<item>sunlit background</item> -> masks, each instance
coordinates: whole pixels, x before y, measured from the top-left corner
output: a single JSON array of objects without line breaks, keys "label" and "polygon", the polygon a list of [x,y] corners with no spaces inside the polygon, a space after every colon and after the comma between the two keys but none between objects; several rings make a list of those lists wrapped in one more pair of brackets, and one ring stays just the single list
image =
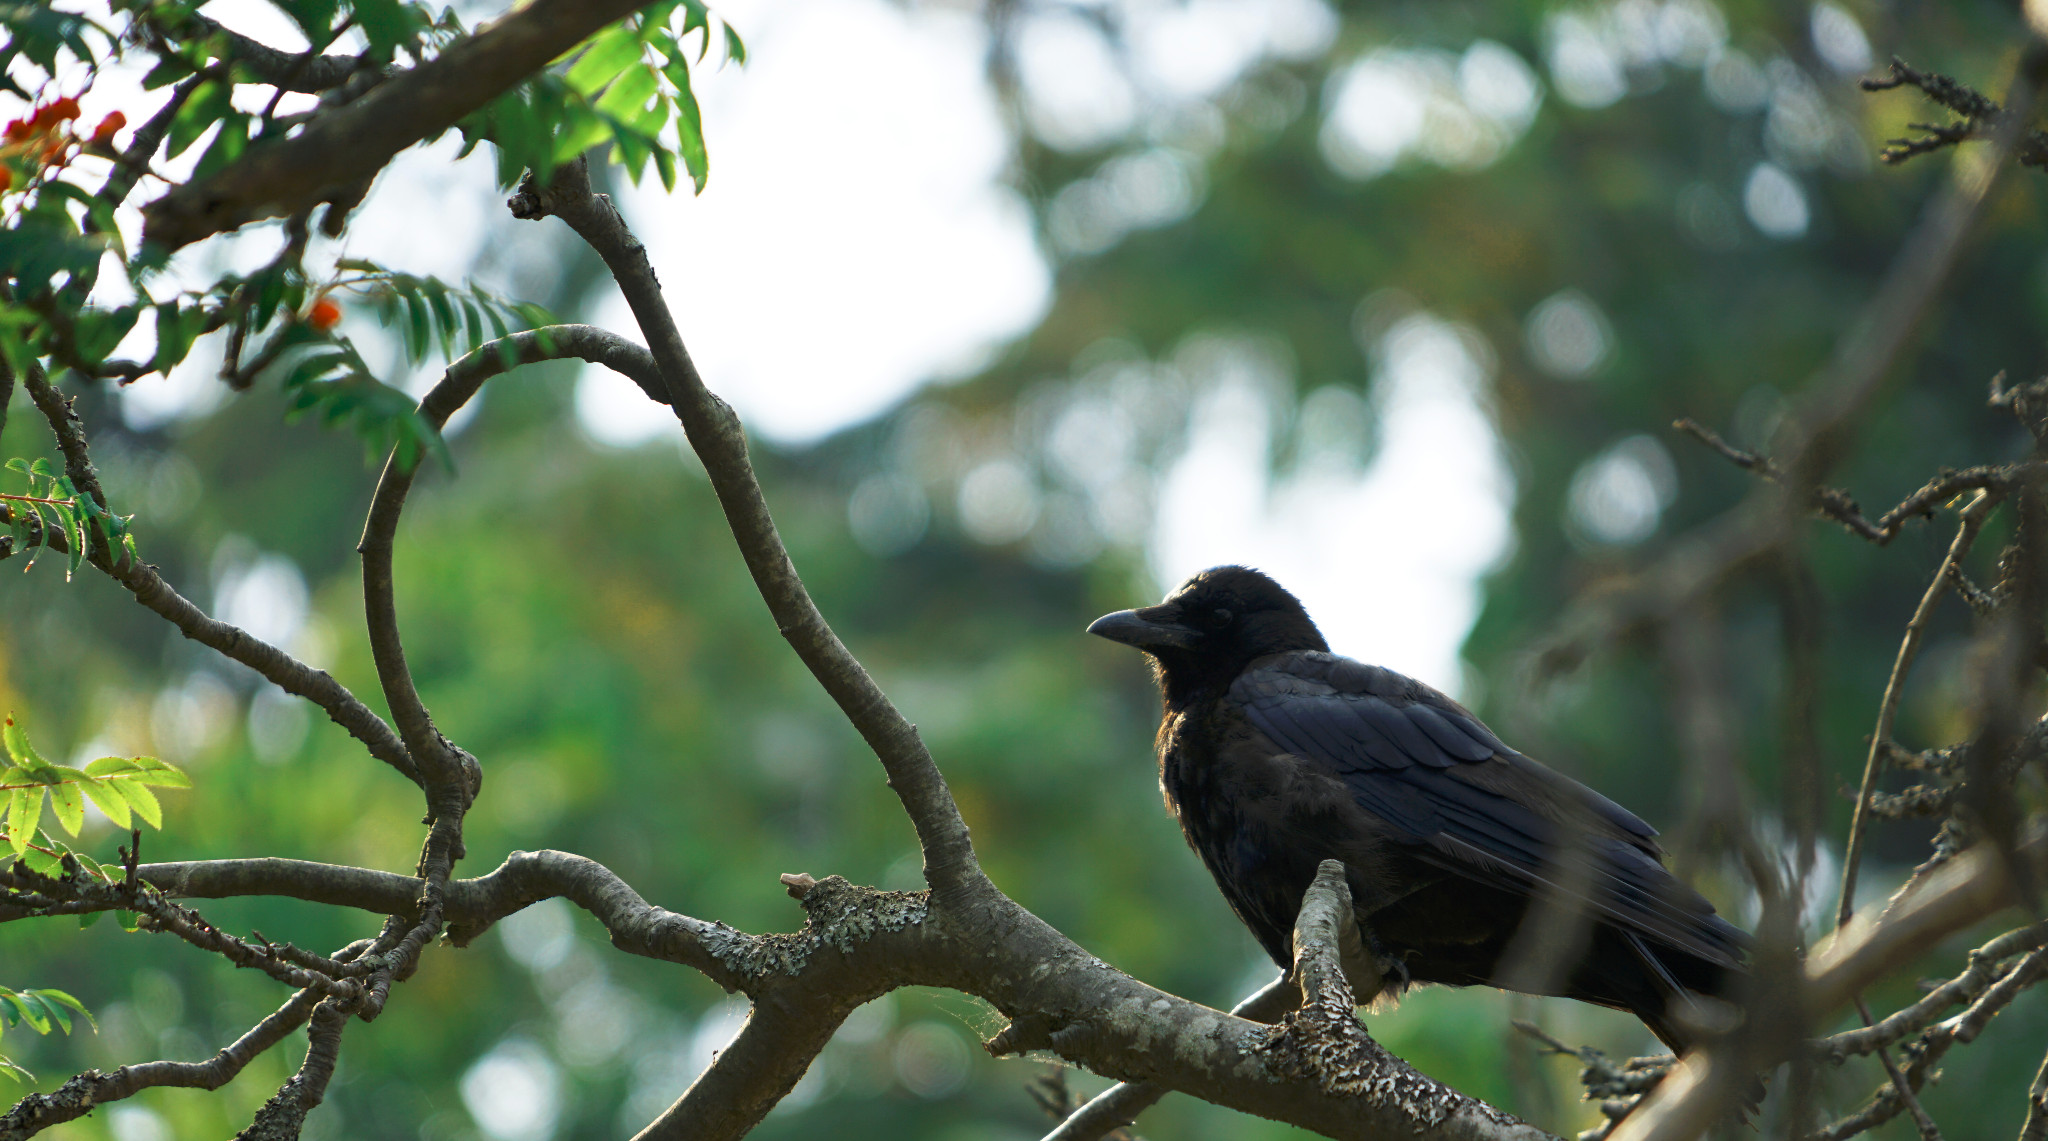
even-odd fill
[{"label": "sunlit background", "polygon": [[[1684,797],[1642,674],[1626,661],[1529,712],[1505,698],[1521,645],[1560,604],[1740,487],[1673,450],[1670,417],[1697,411],[1757,445],[1897,236],[1924,181],[1873,172],[1874,141],[1920,109],[1874,105],[1854,91],[1896,15],[1829,1],[1728,12],[1711,0],[1643,0],[1341,13],[1320,0],[1113,0],[1004,6],[845,0],[737,0],[717,10],[747,37],[750,64],[698,71],[712,176],[701,196],[611,180],[623,212],[645,240],[699,368],[765,446],[769,491],[825,604],[942,757],[999,882],[1120,965],[1223,1004],[1270,974],[1159,817],[1145,763],[1147,699],[1138,662],[1083,643],[1078,630],[1098,609],[1139,603],[1217,562],[1262,566],[1300,595],[1336,649],[1422,677],[1501,718],[1660,823],[1678,820]],[[904,888],[918,877],[856,747],[781,661],[747,660],[780,688],[726,723],[716,697],[655,693],[630,727],[578,686],[633,692],[675,650],[764,624],[744,590],[669,562],[726,560],[672,415],[594,367],[567,378],[583,447],[461,452],[462,435],[504,403],[529,416],[538,381],[500,380],[453,423],[461,475],[419,510],[431,526],[535,569],[414,552],[401,565],[428,637],[459,647],[428,668],[429,696],[493,771],[485,836],[562,847],[637,781],[607,757],[700,750],[683,820],[604,827],[611,860],[722,920],[787,927],[754,881],[792,861]],[[513,1013],[464,1015],[453,1093],[375,1073],[308,1122],[308,1138],[387,1135],[526,1141],[629,1133],[668,1105],[737,1030],[745,1008],[614,956],[557,900],[514,916],[486,940],[536,996]],[[764,1130],[775,1135],[981,1137],[1035,1137],[1020,1068],[979,1056],[992,1015],[958,997],[909,992],[859,1010]],[[631,315],[576,262],[559,229],[507,221],[489,160],[444,139],[404,154],[377,182],[344,243],[316,242],[311,266],[348,256],[482,284],[626,332]],[[299,775],[325,739],[302,705],[170,647],[162,684],[107,685],[65,753],[234,754]],[[358,665],[346,568],[293,557],[300,529],[209,518],[186,581],[215,614],[328,669]],[[222,442],[270,421],[235,420],[213,350],[116,398],[132,443],[102,455],[145,519],[191,519],[222,486],[274,511],[282,502],[159,440]],[[1427,991],[1373,1024],[1396,1052],[1502,1097],[1529,1056],[1506,1042],[1503,996]],[[99,1042],[108,1063],[206,1051],[180,979],[151,964],[104,1007]],[[1071,816],[1090,845],[1145,820],[1106,900],[1085,895],[1114,873],[1027,829],[1030,811]],[[404,863],[399,823],[294,832],[312,857]],[[194,1126],[145,1098],[56,1135],[161,1141]],[[259,229],[184,252],[171,271],[196,283],[269,257],[275,232]],[[1555,1002],[1541,1007],[1552,1032],[1643,1048],[1634,1026]],[[289,22],[255,0],[231,0],[206,13],[280,48],[302,48]],[[137,75],[111,72],[85,98],[85,117],[151,106]],[[742,817],[762,824],[730,852],[673,856],[681,837]],[[417,393],[433,382],[353,310],[349,330],[387,347],[387,376]],[[317,787],[405,819],[393,790],[324,775]],[[1251,1136],[1241,1118],[1188,1111],[1165,1136]],[[627,486],[619,532],[579,518]],[[1522,1113],[1583,1114],[1554,1065],[1552,1102]],[[627,572],[688,581],[688,609]],[[1910,713],[1937,723],[1956,702],[1935,694]],[[481,597],[504,611],[485,620],[448,615]],[[607,554],[616,533],[677,532]],[[1768,702],[1774,679],[1758,674],[1738,688]],[[553,600],[563,578],[588,585],[574,604]],[[2042,279],[2030,253],[2002,280]],[[762,873],[711,888],[715,868]],[[17,639],[53,636],[17,613]],[[546,660],[546,685],[511,668]]]}]

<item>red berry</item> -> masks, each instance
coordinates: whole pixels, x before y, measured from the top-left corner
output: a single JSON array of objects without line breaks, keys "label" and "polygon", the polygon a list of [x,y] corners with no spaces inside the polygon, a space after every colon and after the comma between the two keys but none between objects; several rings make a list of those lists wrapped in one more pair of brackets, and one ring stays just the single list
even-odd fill
[{"label": "red berry", "polygon": [[77,99],[70,97],[64,97],[56,100],[36,111],[32,121],[32,126],[38,129],[52,128],[65,121],[78,118],[80,111]]},{"label": "red berry", "polygon": [[95,143],[107,143],[121,130],[125,128],[127,121],[123,112],[116,110],[107,115],[94,129],[90,140]]},{"label": "red berry", "polygon": [[342,312],[340,306],[330,298],[323,296],[314,303],[309,312],[307,322],[316,330],[323,333],[332,329],[341,320]]},{"label": "red berry", "polygon": [[4,166],[0,166],[0,193],[4,193],[11,188],[13,181],[13,173],[11,169]]}]

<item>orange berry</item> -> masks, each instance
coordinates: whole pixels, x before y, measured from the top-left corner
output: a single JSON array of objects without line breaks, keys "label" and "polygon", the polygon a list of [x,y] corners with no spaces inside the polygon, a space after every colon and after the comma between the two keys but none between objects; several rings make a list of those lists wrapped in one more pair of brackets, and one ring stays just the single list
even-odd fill
[{"label": "orange berry", "polygon": [[117,110],[107,115],[94,129],[90,140],[95,143],[107,143],[121,130],[125,128],[127,121],[124,113]]},{"label": "orange berry", "polygon": [[332,329],[341,320],[342,310],[333,299],[323,296],[314,303],[309,312],[307,322],[316,330],[323,333]]},{"label": "orange berry", "polygon": [[80,111],[77,99],[70,97],[65,97],[56,100],[36,111],[32,121],[34,127],[40,129],[49,129],[67,120],[78,118]]},{"label": "orange berry", "polygon": [[20,142],[28,137],[34,128],[32,122],[26,118],[9,121],[4,130],[4,138],[10,142]]},{"label": "orange berry", "polygon": [[0,166],[0,193],[4,193],[11,188],[13,181],[13,173],[11,169],[4,166]]}]

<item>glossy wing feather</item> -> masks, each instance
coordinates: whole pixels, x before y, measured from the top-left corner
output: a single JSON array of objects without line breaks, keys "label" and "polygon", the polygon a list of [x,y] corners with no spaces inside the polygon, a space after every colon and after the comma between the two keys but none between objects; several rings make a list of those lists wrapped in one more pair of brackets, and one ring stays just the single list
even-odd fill
[{"label": "glossy wing feather", "polygon": [[1561,836],[1580,838],[1593,862],[1591,891],[1576,893],[1588,908],[1632,937],[1639,935],[1732,968],[1740,963],[1745,938],[1662,866],[1651,827],[1609,799],[1509,749],[1475,717],[1444,695],[1399,674],[1326,653],[1306,651],[1275,655],[1242,672],[1228,696],[1278,748],[1328,767],[1348,787],[1359,806],[1384,821],[1419,857],[1481,883],[1527,895],[1538,884],[1559,888],[1555,854]]}]

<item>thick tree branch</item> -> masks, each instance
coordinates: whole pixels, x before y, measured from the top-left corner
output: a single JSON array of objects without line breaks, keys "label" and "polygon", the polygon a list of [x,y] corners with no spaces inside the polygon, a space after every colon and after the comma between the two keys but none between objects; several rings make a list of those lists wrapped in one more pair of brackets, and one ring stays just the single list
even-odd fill
[{"label": "thick tree branch", "polygon": [[548,185],[530,177],[510,203],[515,216],[530,219],[558,216],[602,257],[630,306],[659,367],[668,400],[702,462],[750,572],[781,633],[881,761],[918,834],[928,883],[943,898],[993,894],[977,863],[967,829],[937,767],[916,732],[837,637],[812,600],[780,538],[751,465],[744,433],[734,412],[704,386],[668,310],[646,251],[608,199],[591,192],[586,166],[580,161],[560,169]]},{"label": "thick tree branch", "polygon": [[436,137],[606,25],[644,6],[639,0],[536,0],[487,25],[424,63],[385,82],[345,106],[316,115],[298,134],[253,149],[212,176],[180,186],[144,208],[144,239],[172,250],[258,219],[299,213],[340,194],[380,171],[395,155],[418,142]]},{"label": "thick tree branch", "polygon": [[[1042,1141],[1096,1141],[1107,1134],[1135,1122],[1137,1116],[1163,1098],[1170,1091],[1152,1082],[1119,1082],[1078,1108]],[[1300,991],[1291,976],[1284,974],[1253,993],[1232,1009],[1232,1015],[1256,1022],[1274,1022],[1300,1003]]]}]

